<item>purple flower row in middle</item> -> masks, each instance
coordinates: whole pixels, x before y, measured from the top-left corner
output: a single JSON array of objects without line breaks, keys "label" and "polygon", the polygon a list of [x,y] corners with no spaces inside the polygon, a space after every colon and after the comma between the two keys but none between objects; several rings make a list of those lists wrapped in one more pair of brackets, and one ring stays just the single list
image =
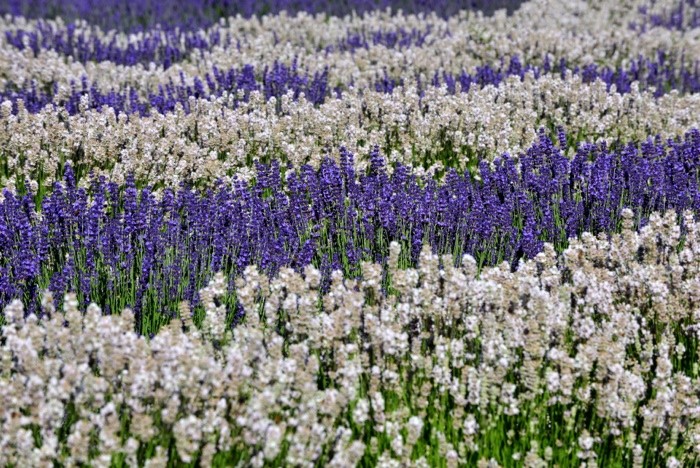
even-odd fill
[{"label": "purple flower row in middle", "polygon": [[[569,238],[583,232],[609,232],[617,229],[623,207],[632,208],[641,226],[652,211],[700,209],[700,131],[693,130],[683,140],[663,142],[659,138],[610,150],[606,145],[582,144],[573,160],[561,154],[565,136],[560,131],[558,148],[542,133],[538,142],[519,158],[519,165],[507,154],[496,160],[494,169],[482,162],[479,182],[468,173],[448,172],[443,183],[413,175],[407,167],[398,165],[390,175],[375,148],[367,174],[356,174],[351,154],[342,149],[339,165],[328,158],[317,171],[306,165],[298,169],[259,165],[255,184],[236,183],[231,188],[222,183],[204,192],[183,188],[178,191],[167,190],[157,199],[149,189],[138,190],[131,177],[125,187],[95,179],[89,190],[77,188],[71,169],[67,168],[64,185],[59,184],[42,200],[39,216],[34,194],[19,197],[6,191],[0,207],[0,309],[15,297],[35,298],[37,289],[48,287],[60,298],[68,290],[78,291],[85,302],[114,291],[138,311],[147,301],[196,301],[196,291],[219,269],[233,280],[250,263],[273,275],[283,265],[299,269],[312,262],[320,266],[326,282],[332,269],[344,269],[347,275],[357,274],[360,260],[384,261],[391,240],[402,242],[409,262],[414,262],[426,241],[440,252],[454,255],[471,254],[483,265],[535,256],[547,240],[563,247]],[[28,311],[36,310],[37,303],[27,303]]]}]

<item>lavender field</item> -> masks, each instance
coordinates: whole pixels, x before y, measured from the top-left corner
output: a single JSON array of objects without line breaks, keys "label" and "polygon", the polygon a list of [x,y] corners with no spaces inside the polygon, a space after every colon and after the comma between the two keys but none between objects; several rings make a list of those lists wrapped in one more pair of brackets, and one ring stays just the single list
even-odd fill
[{"label": "lavender field", "polygon": [[700,2],[693,0],[345,0],[0,0],[0,466],[163,467],[363,466],[400,467],[700,467]]}]

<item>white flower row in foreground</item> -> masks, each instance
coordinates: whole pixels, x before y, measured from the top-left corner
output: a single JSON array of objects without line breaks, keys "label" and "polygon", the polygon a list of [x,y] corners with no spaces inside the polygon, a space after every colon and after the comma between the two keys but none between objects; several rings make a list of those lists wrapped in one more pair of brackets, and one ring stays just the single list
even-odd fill
[{"label": "white flower row in foreground", "polygon": [[25,316],[19,300],[6,307],[0,350],[0,465],[35,466],[55,462],[108,466],[113,456],[132,466],[147,459],[146,466],[165,466],[169,457],[206,466],[213,462],[261,465],[268,462],[311,467],[315,462],[348,467],[363,458],[383,466],[480,463],[484,467],[522,460],[529,466],[612,463],[692,463],[700,454],[700,386],[697,360],[700,317],[700,224],[687,212],[682,230],[673,213],[655,215],[639,233],[631,231],[631,212],[626,210],[624,232],[609,239],[583,234],[558,259],[551,247],[513,272],[505,265],[483,270],[478,278],[474,259],[466,255],[455,268],[451,257],[439,258],[424,248],[418,269],[398,270],[399,247],[394,243],[388,269],[389,295],[382,293],[382,265],[363,264],[363,280],[349,280],[335,272],[329,292],[319,296],[319,271],[309,266],[303,275],[284,268],[276,278],[267,278],[250,266],[237,284],[237,293],[247,316],[232,332],[222,325],[227,310],[216,303],[227,284],[220,274],[201,292],[205,317],[201,329],[193,326],[187,304],[181,306],[181,316],[151,339],[135,334],[133,313],[104,317],[94,303],[82,315],[73,296],[66,296],[62,312],[54,310],[49,296],[44,302],[45,317]]}]

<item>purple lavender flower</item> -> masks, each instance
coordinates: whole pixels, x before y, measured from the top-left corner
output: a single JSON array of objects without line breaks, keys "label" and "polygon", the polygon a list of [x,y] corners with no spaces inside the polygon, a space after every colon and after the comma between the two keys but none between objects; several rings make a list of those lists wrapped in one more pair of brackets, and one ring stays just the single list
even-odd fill
[{"label": "purple lavender flower", "polygon": [[[378,148],[371,149],[369,170],[356,174],[351,153],[340,148],[340,164],[326,158],[317,171],[309,166],[289,167],[284,178],[278,163],[257,166],[256,183],[217,184],[206,190],[193,190],[184,183],[178,191],[166,190],[158,202],[148,188],[138,188],[131,176],[123,187],[94,178],[88,190],[77,187],[72,169],[67,165],[64,181],[42,200],[42,215],[37,217],[34,194],[19,196],[6,192],[0,208],[0,308],[17,296],[26,299],[28,311],[37,309],[34,293],[46,284],[58,299],[67,291],[77,291],[80,301],[103,301],[111,311],[133,306],[140,321],[154,321],[153,312],[175,313],[178,301],[187,300],[197,307],[197,292],[218,269],[235,278],[251,263],[270,275],[287,265],[300,271],[311,262],[321,269],[327,286],[330,272],[340,267],[349,275],[358,275],[360,260],[385,262],[391,240],[402,243],[410,254],[408,260],[415,263],[423,244],[428,241],[437,252],[454,255],[471,254],[483,265],[506,261],[515,266],[520,258],[535,256],[547,241],[564,248],[567,238],[586,231],[607,233],[618,228],[622,208],[630,207],[641,224],[652,211],[700,209],[700,131],[694,130],[682,139],[663,141],[659,138],[609,148],[606,144],[582,144],[571,161],[542,131],[538,140],[519,158],[520,166],[507,154],[479,168],[480,181],[451,169],[442,183],[413,174],[409,168],[397,164],[390,176]],[[562,146],[567,138],[561,129],[556,136]]]}]

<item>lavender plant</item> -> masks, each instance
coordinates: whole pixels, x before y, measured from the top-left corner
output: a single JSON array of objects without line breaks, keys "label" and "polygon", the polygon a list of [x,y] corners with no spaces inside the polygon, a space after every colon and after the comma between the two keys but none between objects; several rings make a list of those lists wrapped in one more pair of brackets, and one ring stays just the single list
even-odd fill
[{"label": "lavender plant", "polygon": [[[136,114],[143,116],[156,112],[160,113],[173,112],[180,106],[188,114],[193,108],[192,98],[214,100],[225,95],[234,97],[225,102],[236,107],[240,101],[247,101],[252,91],[261,91],[266,99],[274,97],[277,101],[288,92],[292,92],[292,99],[296,100],[303,96],[316,106],[331,98],[342,99],[343,90],[354,87],[353,81],[329,83],[329,69],[313,73],[298,69],[296,58],[288,65],[275,61],[271,67],[258,71],[250,64],[238,69],[221,70],[215,67],[203,77],[195,77],[190,85],[182,72],[178,83],[170,79],[168,83],[153,89],[142,90],[128,85],[123,89],[102,90],[83,76],[79,84],[71,81],[69,93],[60,92],[57,83],[47,84],[40,90],[36,82],[17,84],[9,83],[0,94],[0,100],[12,103],[12,112],[16,115],[21,107],[34,114],[47,107],[65,108],[69,115],[74,115],[89,109],[101,110],[107,107],[118,113]],[[638,90],[653,90],[654,96],[659,97],[673,90],[683,93],[695,93],[700,91],[699,71],[697,62],[690,64],[667,58],[663,51],[659,51],[656,60],[641,58],[632,61],[627,69],[588,64],[569,68],[564,57],[553,64],[548,55],[540,66],[523,65],[517,56],[509,58],[507,67],[502,57],[499,66],[482,65],[470,73],[464,70],[459,74],[432,72],[430,82],[423,82],[420,77],[424,72],[416,69],[414,79],[420,96],[425,96],[425,88],[445,86],[450,94],[458,92],[467,93],[473,87],[498,86],[509,77],[515,76],[523,80],[529,72],[537,79],[550,73],[560,75],[563,79],[571,74],[580,75],[583,83],[601,80],[609,91],[613,89],[620,94],[630,93],[634,83]],[[406,79],[388,75],[385,69],[382,75],[378,75],[371,86],[376,92],[393,93],[394,88],[406,86]]]},{"label": "lavender plant", "polygon": [[490,12],[497,8],[516,8],[522,0],[462,0],[456,1],[440,0],[430,4],[418,0],[354,0],[347,2],[336,2],[325,0],[312,0],[294,1],[286,0],[242,1],[188,0],[180,1],[168,0],[160,1],[148,0],[137,3],[109,0],[90,1],[82,0],[54,1],[24,0],[3,0],[0,4],[0,13],[37,18],[50,18],[58,16],[70,20],[83,19],[107,29],[116,29],[139,30],[158,23],[165,26],[194,29],[211,25],[221,18],[239,15],[246,16],[261,15],[285,11],[291,14],[302,12],[342,16],[354,13],[361,14],[372,10],[399,9],[407,13],[417,13],[438,12],[444,16],[452,15],[462,10],[479,10]]},{"label": "lavender plant", "polygon": [[351,154],[341,149],[340,165],[327,158],[317,172],[307,165],[298,169],[259,165],[254,183],[221,184],[204,192],[187,188],[163,191],[157,199],[149,188],[137,189],[132,177],[124,187],[97,178],[88,190],[77,187],[70,166],[67,170],[64,184],[55,186],[53,192],[39,200],[31,191],[21,197],[7,192],[0,208],[1,305],[23,296],[29,313],[38,311],[37,292],[48,288],[56,298],[71,290],[77,293],[81,304],[96,302],[109,312],[133,307],[140,332],[152,333],[174,313],[181,299],[198,306],[196,291],[205,285],[214,271],[223,271],[233,281],[250,264],[273,276],[284,266],[300,270],[312,263],[322,272],[322,291],[328,284],[332,270],[341,270],[350,277],[361,276],[361,261],[385,262],[390,242],[397,241],[406,249],[401,264],[414,266],[423,244],[431,244],[437,253],[451,255],[456,262],[464,254],[475,256],[479,268],[506,261],[514,267],[521,258],[532,258],[550,241],[560,252],[570,238],[584,231],[608,233],[619,229],[621,209],[632,208],[636,226],[645,226],[651,211],[700,209],[700,132],[694,131],[677,141],[648,140],[638,148],[632,143],[612,152],[604,145],[584,144],[571,161],[545,135],[519,159],[519,166],[506,154],[491,167],[484,161],[474,174],[449,171],[441,184],[431,177],[418,177],[400,164],[390,173],[376,148],[367,173],[356,173]]},{"label": "lavender plant", "polygon": [[35,113],[48,106],[65,108],[69,115],[80,113],[83,102],[82,110],[111,108],[116,113],[132,113],[144,116],[154,112],[164,113],[175,111],[179,106],[188,114],[193,106],[193,100],[220,97],[224,94],[234,96],[231,105],[236,106],[239,101],[246,101],[252,91],[261,91],[267,100],[273,97],[280,98],[290,90],[295,100],[303,95],[311,102],[317,104],[323,102],[327,93],[327,71],[311,75],[298,70],[296,60],[288,66],[275,61],[272,66],[257,73],[254,67],[246,65],[239,70],[233,69],[222,71],[214,67],[211,75],[207,74],[203,79],[195,78],[192,85],[188,85],[183,74],[180,75],[180,83],[170,82],[164,85],[159,85],[157,90],[148,90],[146,99],[142,98],[136,88],[130,87],[124,90],[101,91],[84,76],[79,84],[72,82],[69,96],[57,97],[59,87],[55,84],[46,90],[39,90],[35,82],[23,87],[10,86],[0,94],[0,98],[13,103],[12,109],[15,114],[18,110],[18,102],[30,112]]},{"label": "lavender plant", "polygon": [[644,5],[639,7],[640,19],[629,24],[630,28],[636,31],[645,32],[649,29],[655,27],[660,27],[668,29],[682,30],[691,30],[700,26],[700,6],[696,0],[679,0],[669,7],[665,8],[661,11],[650,11],[650,5]]},{"label": "lavender plant", "polygon": [[119,65],[132,66],[138,64],[148,66],[152,63],[162,65],[164,69],[187,58],[190,54],[210,50],[216,46],[231,47],[231,37],[222,38],[219,30],[213,28],[209,34],[201,31],[164,30],[158,27],[145,31],[138,40],[131,42],[125,46],[121,45],[114,36],[109,39],[90,35],[83,31],[76,33],[76,25],[68,24],[64,29],[60,29],[53,23],[40,21],[32,28],[21,28],[5,31],[5,38],[8,44],[20,50],[30,49],[35,57],[45,51],[54,51],[65,56],[69,56],[82,63],[108,61]]},{"label": "lavender plant", "polygon": [[[450,256],[442,258],[423,248],[417,268],[400,269],[401,247],[392,242],[388,264],[364,263],[362,280],[349,279],[336,270],[326,293],[319,291],[321,272],[310,265],[300,273],[286,267],[270,278],[251,265],[236,282],[246,319],[232,331],[224,326],[226,278],[219,273],[201,293],[206,315],[202,328],[193,327],[186,302],[180,306],[180,317],[151,339],[134,334],[134,312],[105,316],[94,303],[83,314],[74,295],[66,296],[62,310],[55,310],[51,296],[44,296],[42,316],[27,315],[20,300],[7,305],[0,344],[1,463],[5,465],[200,466],[366,465],[469,466],[693,466],[698,463],[700,432],[698,382],[698,276],[700,272],[700,226],[687,211],[680,226],[675,212],[653,215],[640,233],[633,230],[633,212],[623,211],[623,232],[608,238],[583,234],[558,257],[551,245],[513,272],[503,267],[485,268],[476,279],[476,260],[466,254],[456,267]],[[381,294],[382,270],[388,270],[395,293]]]},{"label": "lavender plant", "polygon": [[[53,22],[40,20],[30,26],[10,26],[3,32],[8,45],[21,51],[30,50],[35,57],[50,50],[81,63],[109,61],[118,65],[133,66],[138,64],[148,67],[152,63],[166,70],[174,64],[196,58],[217,47],[230,48],[241,52],[241,45],[253,39],[249,34],[240,33],[235,38],[229,29],[215,26],[207,29],[190,30],[151,28],[134,37],[123,38],[116,34],[106,34],[99,30],[78,28],[72,23],[64,26]],[[402,27],[390,29],[363,30],[357,31],[349,28],[345,36],[331,44],[314,48],[318,52],[327,54],[364,49],[380,46],[402,50],[412,47],[431,46],[426,40],[434,35],[432,27],[406,29]],[[441,32],[442,37],[450,33]]]}]

